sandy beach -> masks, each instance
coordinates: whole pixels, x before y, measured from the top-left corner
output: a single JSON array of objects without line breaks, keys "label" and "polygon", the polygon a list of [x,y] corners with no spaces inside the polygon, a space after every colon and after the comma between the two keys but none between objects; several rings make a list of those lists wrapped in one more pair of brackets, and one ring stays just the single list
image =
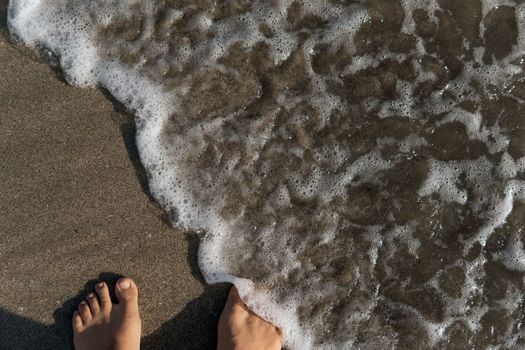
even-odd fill
[{"label": "sandy beach", "polygon": [[[525,349],[525,144],[523,138],[525,106],[525,1],[478,0],[242,1],[201,1],[11,0],[7,33],[7,0],[0,2],[0,349],[67,349],[72,347],[71,316],[77,305],[101,279],[112,285],[121,276],[132,276],[140,287],[144,349],[215,349],[217,324],[230,282],[235,284],[244,302],[253,312],[280,328],[286,349],[414,349]],[[109,320],[132,321],[114,315]],[[262,338],[277,345],[265,332]],[[254,344],[260,337],[248,336]]]},{"label": "sandy beach", "polygon": [[206,349],[214,347],[216,323],[225,298],[226,286],[206,286],[199,273],[196,256],[198,240],[171,227],[164,214],[148,193],[147,181],[134,144],[134,126],[132,120],[97,89],[77,89],[67,85],[46,65],[29,56],[7,38],[6,13],[7,1],[0,1],[0,99],[2,106],[0,113],[0,279],[0,349],[66,349],[72,347],[70,317],[77,304],[91,289],[98,279],[113,282],[121,275],[134,277],[140,288],[140,303],[143,320],[143,347],[147,349],[179,348],[186,349]]}]

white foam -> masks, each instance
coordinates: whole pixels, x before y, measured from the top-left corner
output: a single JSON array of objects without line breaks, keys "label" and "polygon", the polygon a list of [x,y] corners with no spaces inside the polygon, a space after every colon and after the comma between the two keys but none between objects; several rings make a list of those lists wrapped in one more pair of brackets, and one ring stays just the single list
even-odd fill
[{"label": "white foam", "polygon": [[[134,1],[81,1],[11,0],[9,7],[9,28],[12,33],[30,46],[44,46],[57,57],[69,83],[80,86],[102,86],[137,115],[136,140],[142,162],[150,174],[150,192],[173,215],[174,223],[180,228],[205,232],[199,251],[199,265],[208,283],[229,282],[236,285],[243,300],[263,317],[283,328],[286,344],[290,349],[355,348],[362,346],[355,338],[360,324],[371,320],[380,301],[410,313],[427,332],[430,344],[439,344],[454,321],[463,321],[473,332],[480,331],[480,320],[489,310],[487,305],[470,306],[470,301],[484,288],[479,284],[487,258],[482,254],[461,266],[466,273],[459,298],[448,297],[437,282],[442,270],[423,285],[439,291],[444,301],[444,322],[430,322],[412,305],[385,300],[375,270],[383,267],[386,274],[395,279],[394,268],[380,259],[394,259],[395,247],[400,241],[417,260],[425,241],[418,238],[415,221],[392,226],[394,213],[383,213],[389,226],[379,218],[377,223],[356,224],[345,216],[350,202],[349,191],[367,185],[372,193],[360,194],[365,204],[367,199],[380,203],[383,193],[373,193],[374,186],[381,189],[383,175],[404,162],[418,157],[418,149],[432,149],[424,134],[430,129],[454,122],[465,124],[468,138],[483,143],[490,152],[473,160],[439,161],[427,155],[428,174],[418,191],[418,201],[432,203],[434,194],[441,200],[439,205],[458,205],[482,216],[482,224],[472,236],[457,235],[464,245],[465,255],[478,243],[484,248],[494,229],[504,226],[517,201],[525,202],[525,183],[517,178],[525,169],[525,157],[514,159],[507,150],[510,140],[506,130],[497,122],[490,126],[485,123],[479,107],[469,112],[443,96],[450,94],[460,100],[466,97],[478,103],[491,91],[510,91],[513,76],[521,73],[521,68],[512,62],[522,56],[525,48],[525,5],[516,6],[519,27],[518,43],[510,55],[488,66],[483,63],[484,48],[474,46],[474,62],[467,62],[460,75],[422,101],[416,101],[413,96],[417,84],[438,79],[437,75],[424,69],[421,58],[427,53],[420,37],[413,52],[401,53],[380,49],[379,53],[357,56],[355,43],[351,39],[363,23],[372,21],[366,10],[361,5],[341,6],[328,1],[304,1],[302,12],[316,15],[325,22],[325,29],[311,32],[301,43],[285,18],[292,1],[254,1],[250,11],[215,21],[205,12],[196,14],[184,30],[211,34],[194,43],[188,35],[179,47],[155,38],[155,3]],[[300,97],[284,89],[261,116],[249,119],[242,110],[209,118],[184,115],[185,105],[191,96],[193,82],[198,74],[210,70],[238,76],[216,61],[238,42],[248,49],[261,42],[267,45],[274,64],[283,64],[298,50],[303,55],[311,88]],[[369,146],[349,146],[343,141],[328,142],[337,127],[314,147],[294,143],[293,128],[308,122],[308,116],[293,112],[308,101],[320,115],[318,129],[330,126],[335,114],[355,110],[358,104],[332,93],[329,84],[343,82],[344,76],[376,68],[385,60],[410,65],[417,76],[413,81],[396,79],[394,97],[383,101],[376,98],[364,98],[362,125],[355,125],[364,134],[375,114],[380,118],[403,117],[419,127],[418,132],[411,132],[401,137],[379,137]],[[141,32],[133,45],[119,37],[107,49],[99,41],[99,29],[108,27],[119,18],[131,18],[135,6],[143,6]],[[353,59],[339,72],[331,71],[328,78],[314,72],[312,62],[316,45],[329,44],[331,53],[342,47]],[[328,300],[342,289],[357,299],[346,301],[344,324],[349,334],[336,334],[319,344],[318,332],[337,310],[332,310],[339,300]],[[517,233],[509,239],[509,246],[493,256],[510,270],[525,271],[525,250]],[[415,22],[409,14],[416,8],[425,9],[434,23],[438,2],[402,0],[406,13],[402,33],[415,34]],[[234,274],[239,265],[259,258],[263,259],[258,267],[272,269],[257,282]],[[348,286],[330,279],[333,259],[353,257]],[[135,53],[143,49],[149,53],[132,63],[126,64],[115,58],[121,43]],[[208,148],[216,153],[219,165],[204,169],[195,165]],[[262,205],[257,209],[261,223],[255,223],[246,217],[254,198],[262,193]],[[185,19],[185,9],[174,9],[166,15],[169,26],[175,26]],[[519,307],[512,300],[520,291],[511,290],[501,306],[510,314]],[[322,311],[305,321],[299,313],[312,302]],[[326,265],[316,266],[314,252],[329,247],[333,256],[323,256]],[[162,79],[173,66],[181,76],[174,87]],[[157,57],[155,64],[162,73],[159,79],[146,74],[151,56]],[[288,288],[287,284],[297,270],[305,275],[297,290]],[[305,211],[312,220],[306,236],[288,234],[305,225]],[[217,140],[237,142],[242,149],[228,153]],[[483,14],[509,1],[483,1]],[[279,178],[271,189],[263,188],[265,175]],[[287,124],[276,127],[280,112],[291,114]],[[509,347],[518,339],[509,327],[505,340]],[[259,30],[261,24],[266,24],[274,36],[267,37]],[[292,160],[273,168],[273,163],[289,155]],[[399,152],[395,157],[387,157],[390,147],[397,147]],[[274,158],[264,153],[272,141]],[[386,340],[395,344],[395,334],[388,333]],[[239,210],[224,214],[231,206],[239,206]],[[442,116],[430,123],[427,115]],[[360,234],[369,245],[362,249]],[[473,92],[472,83],[480,83],[479,90]],[[172,131],[179,124],[185,129],[181,132]],[[345,247],[337,246],[342,234]],[[234,124],[244,117],[242,128]],[[394,195],[388,199],[399,206]]]}]

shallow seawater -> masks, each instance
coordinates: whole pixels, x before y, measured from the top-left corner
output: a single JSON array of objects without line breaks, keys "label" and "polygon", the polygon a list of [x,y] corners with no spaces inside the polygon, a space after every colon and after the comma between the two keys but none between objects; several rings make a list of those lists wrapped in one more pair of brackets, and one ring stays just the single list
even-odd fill
[{"label": "shallow seawater", "polygon": [[12,34],[60,64],[71,84],[104,87],[136,114],[139,153],[150,178],[150,189],[178,227],[203,233],[199,256],[201,268],[208,282],[233,281],[250,307],[283,328],[289,349],[510,349],[524,348],[525,196],[525,3],[507,0],[449,0],[211,1],[161,0],[157,1],[11,0],[8,20]]}]

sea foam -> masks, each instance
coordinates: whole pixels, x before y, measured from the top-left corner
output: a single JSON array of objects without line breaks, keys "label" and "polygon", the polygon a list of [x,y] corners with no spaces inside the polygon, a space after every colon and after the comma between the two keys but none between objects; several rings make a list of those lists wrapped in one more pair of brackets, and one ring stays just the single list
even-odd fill
[{"label": "sea foam", "polygon": [[74,85],[103,87],[135,114],[137,127],[136,143],[149,179],[150,190],[178,228],[202,233],[198,262],[207,282],[234,282],[247,305],[282,328],[286,345],[291,349],[321,349],[520,348],[523,344],[525,253],[524,249],[525,147],[522,134],[525,97],[525,5],[514,1],[387,0],[269,1],[10,0],[8,24],[12,35],[59,63],[68,82]]}]

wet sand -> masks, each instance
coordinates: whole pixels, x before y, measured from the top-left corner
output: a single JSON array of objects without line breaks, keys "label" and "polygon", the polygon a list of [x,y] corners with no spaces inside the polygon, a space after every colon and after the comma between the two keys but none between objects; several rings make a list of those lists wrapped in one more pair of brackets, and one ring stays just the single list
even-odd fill
[{"label": "wet sand", "polygon": [[147,192],[147,182],[134,145],[134,126],[130,119],[99,90],[74,88],[64,83],[47,65],[40,63],[7,40],[5,24],[6,1],[1,0],[0,8],[0,151],[0,349],[71,349],[70,316],[76,305],[91,289],[94,283],[101,279],[112,283],[121,275],[132,276],[140,286],[144,336],[143,347],[154,349],[172,348],[193,349],[214,348],[216,323],[225,298],[226,286],[205,286],[199,273],[196,260],[197,239],[172,228],[162,212]]}]

